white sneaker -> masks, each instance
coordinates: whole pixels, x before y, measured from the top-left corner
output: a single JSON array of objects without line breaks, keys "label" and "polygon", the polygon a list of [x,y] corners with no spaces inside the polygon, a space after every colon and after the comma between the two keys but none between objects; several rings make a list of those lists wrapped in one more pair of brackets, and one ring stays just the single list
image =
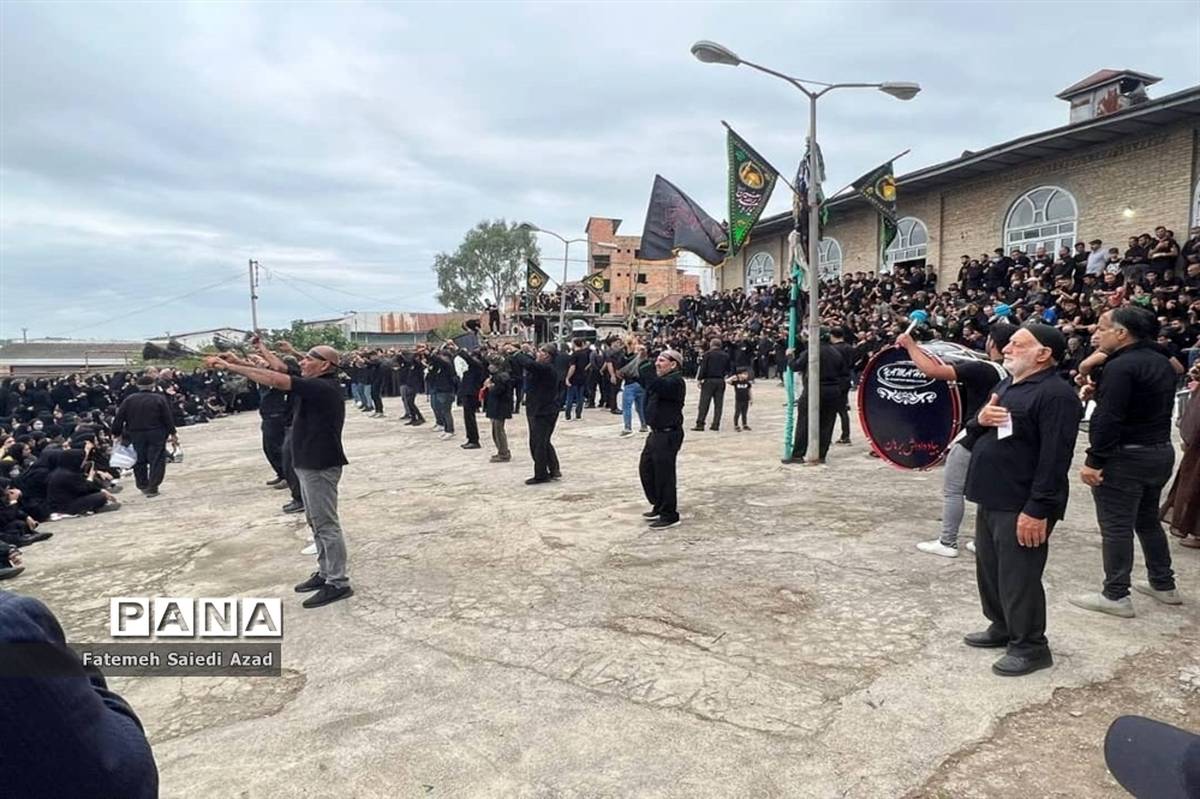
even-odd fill
[{"label": "white sneaker", "polygon": [[973,554],[976,552],[976,548],[974,540],[967,542],[966,549]]},{"label": "white sneaker", "polygon": [[1130,597],[1126,596],[1119,600],[1112,600],[1097,592],[1067,597],[1069,603],[1083,609],[1102,613],[1123,618],[1134,618],[1136,614]]},{"label": "white sneaker", "polygon": [[957,547],[950,547],[943,544],[939,539],[934,539],[936,540],[920,542],[916,545],[920,551],[948,558],[956,558],[960,555]]},{"label": "white sneaker", "polygon": [[432,428],[432,432],[440,432],[443,430],[443,426],[439,424],[435,424]]},{"label": "white sneaker", "polygon": [[455,437],[454,433],[444,432],[439,435],[439,440],[449,440]]},{"label": "white sneaker", "polygon": [[620,437],[627,437],[633,435],[632,430],[628,429],[624,429],[619,433]]},{"label": "white sneaker", "polygon": [[301,550],[301,555],[313,555],[317,554],[317,547],[314,541],[309,544]]},{"label": "white sneaker", "polygon": [[1164,590],[1156,589],[1146,581],[1133,581],[1132,585],[1133,589],[1164,604],[1171,605],[1182,605],[1183,601],[1179,596],[1176,589]]}]

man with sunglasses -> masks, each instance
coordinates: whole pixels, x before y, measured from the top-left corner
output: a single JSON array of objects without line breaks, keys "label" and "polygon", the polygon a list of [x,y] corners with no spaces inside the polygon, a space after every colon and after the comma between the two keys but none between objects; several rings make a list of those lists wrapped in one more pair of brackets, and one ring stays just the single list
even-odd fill
[{"label": "man with sunglasses", "polygon": [[223,368],[263,385],[289,392],[296,400],[292,430],[292,456],[308,520],[316,543],[319,569],[307,580],[295,586],[297,593],[316,592],[302,603],[305,608],[319,607],[354,595],[347,574],[347,553],[337,509],[338,487],[343,467],[348,463],[341,442],[345,413],[345,395],[338,378],[340,354],[330,346],[313,347],[300,358],[300,378],[287,375],[283,361],[267,359],[272,368],[264,369],[242,363],[227,355],[206,358],[209,368]]}]

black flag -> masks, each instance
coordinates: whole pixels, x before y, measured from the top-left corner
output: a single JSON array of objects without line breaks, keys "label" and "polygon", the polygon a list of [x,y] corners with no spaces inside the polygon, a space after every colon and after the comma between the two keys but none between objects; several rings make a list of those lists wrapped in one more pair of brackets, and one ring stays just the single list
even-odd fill
[{"label": "black flag", "polygon": [[543,271],[537,261],[530,257],[527,261],[527,276],[526,287],[530,292],[539,293],[543,290],[550,279],[548,274]]},{"label": "black flag", "polygon": [[727,236],[725,229],[708,215],[703,209],[675,186],[660,176],[656,175],[637,258],[648,260],[666,260],[674,257],[677,250],[688,250],[712,265],[720,265],[726,258]]}]

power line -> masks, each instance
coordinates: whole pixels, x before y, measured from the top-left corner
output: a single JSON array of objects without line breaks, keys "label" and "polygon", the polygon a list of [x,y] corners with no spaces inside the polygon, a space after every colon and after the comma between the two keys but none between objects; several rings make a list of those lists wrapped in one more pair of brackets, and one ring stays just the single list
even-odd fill
[{"label": "power line", "polygon": [[305,283],[327,291],[331,291],[360,299],[364,299],[374,303],[388,303],[398,298],[382,298],[371,296],[363,295],[329,286],[325,285],[274,269],[268,268],[268,272],[276,275],[283,279]]},{"label": "power line", "polygon": [[136,315],[168,305],[191,297],[212,289],[225,285],[242,278],[240,268],[237,273],[214,283],[201,287],[147,306],[139,307],[117,316],[80,326],[64,332],[59,335],[65,337],[80,331],[124,320]]},{"label": "power line", "polygon": [[286,277],[277,271],[268,270],[268,273],[278,277],[288,287],[311,300],[323,308],[329,310],[339,313],[343,313],[345,309],[336,308],[325,303],[325,301],[313,295],[301,288],[291,279]]}]

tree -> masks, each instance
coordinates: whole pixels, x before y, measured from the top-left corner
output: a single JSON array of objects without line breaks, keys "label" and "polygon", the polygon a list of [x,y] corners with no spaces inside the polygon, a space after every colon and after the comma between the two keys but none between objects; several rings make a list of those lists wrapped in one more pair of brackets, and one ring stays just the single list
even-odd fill
[{"label": "tree", "polygon": [[439,291],[437,299],[445,307],[456,312],[477,312],[483,309],[485,300],[491,300],[498,306],[503,308],[504,299],[520,290],[523,286],[527,258],[538,258],[539,250],[532,231],[501,220],[482,221],[466,235],[454,254],[438,253],[434,260],[434,268],[437,275]]},{"label": "tree", "polygon": [[316,328],[303,326],[300,321],[294,321],[290,328],[273,329],[269,331],[264,338],[270,341],[288,340],[297,351],[305,352],[315,346],[322,345],[331,346],[340,351],[344,351],[354,348],[342,329],[332,325]]}]

